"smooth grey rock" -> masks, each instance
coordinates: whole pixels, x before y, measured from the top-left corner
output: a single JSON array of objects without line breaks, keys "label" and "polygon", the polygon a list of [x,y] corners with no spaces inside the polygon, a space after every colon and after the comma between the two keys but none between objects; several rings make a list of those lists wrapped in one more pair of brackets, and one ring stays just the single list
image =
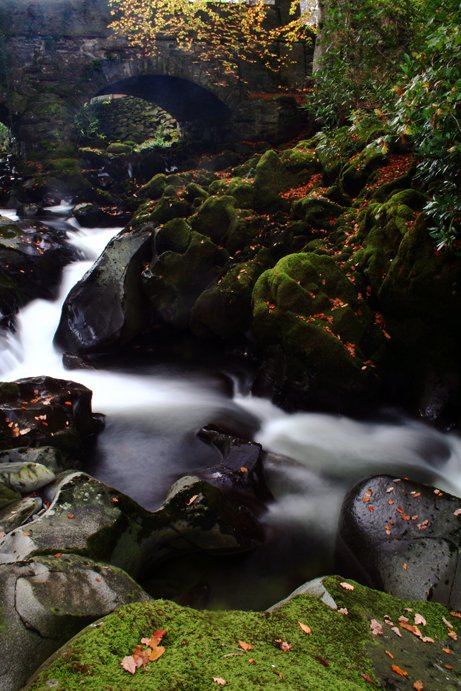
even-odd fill
[{"label": "smooth grey rock", "polygon": [[337,537],[337,550],[340,572],[366,585],[408,600],[433,600],[455,609],[461,610],[461,499],[432,487],[386,475],[381,475],[362,480],[349,491],[344,500],[340,514]]},{"label": "smooth grey rock", "polygon": [[312,580],[300,586],[288,596],[282,600],[265,610],[269,612],[277,611],[292,599],[300,595],[304,595],[306,594],[321,600],[332,609],[338,609],[336,602],[326,588],[324,582],[325,577],[321,577]]},{"label": "smooth grey rock", "polygon": [[19,462],[26,463],[39,463],[45,466],[55,473],[65,470],[67,466],[60,451],[52,446],[37,447],[39,448],[21,447],[0,451],[0,463],[15,463]]},{"label": "smooth grey rock", "polygon": [[43,500],[39,497],[27,497],[17,502],[15,502],[0,510],[0,532],[7,534],[18,527],[24,524],[27,519],[42,509],[43,505]]},{"label": "smooth grey rock", "polygon": [[[128,575],[119,569],[76,555],[62,555],[62,557],[44,556],[12,566],[0,566],[0,599],[2,603],[0,622],[2,634],[0,638],[0,688],[4,691],[16,691],[24,685],[37,667],[81,629],[124,604],[147,601],[151,599]],[[20,654],[21,649],[28,654]]]},{"label": "smooth grey rock", "polygon": [[41,464],[28,462],[12,462],[10,463],[0,463],[0,479],[14,489],[22,493],[27,493],[35,491],[55,480],[55,475],[53,471]]}]

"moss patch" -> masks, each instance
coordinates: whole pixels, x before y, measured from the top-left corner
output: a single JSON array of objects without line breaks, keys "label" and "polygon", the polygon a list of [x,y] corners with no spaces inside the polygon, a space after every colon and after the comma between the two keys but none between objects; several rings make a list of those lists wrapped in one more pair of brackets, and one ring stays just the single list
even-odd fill
[{"label": "moss patch", "polygon": [[[60,651],[60,655],[27,687],[27,691],[48,691],[52,680],[59,682],[54,688],[75,691],[83,687],[92,691],[153,691],[200,691],[219,688],[212,677],[223,678],[228,688],[243,690],[287,688],[298,691],[370,690],[370,682],[360,675],[368,675],[378,687],[411,689],[416,679],[430,678],[426,662],[442,654],[442,661],[455,669],[443,672],[454,685],[459,670],[458,643],[447,638],[447,627],[443,624],[442,615],[452,621],[455,628],[458,621],[443,606],[433,603],[409,603],[356,584],[353,591],[343,590],[340,577],[330,577],[323,581],[340,608],[345,607],[349,613],[345,616],[308,594],[295,597],[278,610],[270,613],[238,612],[199,612],[161,600],[125,606],[102,620],[99,626],[88,628]],[[132,676],[121,668],[121,659],[131,653],[140,640],[161,628],[168,630],[162,642],[167,646],[163,656]],[[424,643],[404,629],[400,638],[383,623],[386,614],[397,624],[399,616],[415,617],[405,607],[423,615],[428,620],[423,634],[433,637],[435,644]],[[394,663],[405,671],[416,649],[419,664],[403,678],[391,670]],[[386,630],[382,637],[370,634],[370,619],[378,619]],[[279,638],[293,646],[288,652],[282,652],[276,642]],[[239,646],[239,640],[252,645],[252,651],[244,652]],[[300,629],[299,622],[309,625],[312,632],[309,636]],[[393,644],[394,661],[384,652]],[[444,653],[441,648],[449,646],[453,654]],[[432,689],[443,687],[427,686]]]}]

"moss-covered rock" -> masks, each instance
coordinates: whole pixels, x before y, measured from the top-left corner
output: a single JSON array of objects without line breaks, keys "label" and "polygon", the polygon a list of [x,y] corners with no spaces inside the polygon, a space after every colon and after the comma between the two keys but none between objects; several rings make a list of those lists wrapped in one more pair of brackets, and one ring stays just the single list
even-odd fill
[{"label": "moss-covered rock", "polygon": [[[165,322],[184,329],[189,325],[190,313],[195,302],[204,289],[215,279],[220,275],[221,269],[228,256],[227,252],[220,248],[207,237],[196,232],[192,231],[187,249],[183,252],[183,245],[178,249],[182,251],[166,251],[144,271],[142,276],[144,289],[160,318]],[[185,239],[187,232],[181,236]]]},{"label": "moss-covered rock", "polygon": [[199,185],[193,182],[191,182],[186,186],[185,191],[185,197],[188,202],[193,203],[197,199],[204,200],[208,195],[206,191]]},{"label": "moss-covered rock", "polygon": [[167,185],[166,180],[166,175],[162,173],[158,173],[148,182],[140,188],[138,193],[140,197],[146,197],[150,199],[159,199],[162,195]]},{"label": "moss-covered rock", "polygon": [[[457,654],[460,643],[447,638],[447,628],[442,621],[443,616],[456,628],[457,621],[446,608],[434,603],[419,603],[404,601],[350,582],[346,591],[340,577],[327,577],[316,587],[305,587],[305,593],[295,594],[280,607],[268,612],[198,612],[161,600],[125,606],[102,620],[99,626],[87,629],[74,639],[56,656],[48,661],[27,686],[25,691],[47,691],[51,682],[69,691],[80,689],[82,679],[93,691],[167,688],[171,690],[211,691],[221,683],[247,691],[257,688],[276,689],[282,685],[293,691],[329,691],[338,688],[348,691],[368,691],[372,684],[380,688],[403,688],[403,682],[409,689],[419,680],[425,689],[444,688],[448,682],[454,689],[461,671]],[[155,631],[165,629],[162,645],[167,647],[160,659],[131,675],[121,667],[121,661]],[[427,622],[424,631],[435,643],[424,643],[406,629],[400,628],[398,637],[385,622],[387,616],[397,625],[400,616],[408,615],[406,608],[421,614]],[[374,622],[382,627],[382,635],[372,635]],[[312,631],[307,635],[299,623]],[[246,651],[242,641],[252,647]],[[453,654],[442,652],[446,646]]]},{"label": "moss-covered rock", "polygon": [[305,170],[313,174],[321,170],[321,165],[318,159],[317,153],[314,148],[309,147],[310,142],[306,141],[302,141],[293,148],[290,148],[283,152],[282,153],[280,159],[286,169],[289,173],[296,174]]},{"label": "moss-covered rock", "polygon": [[336,220],[346,209],[335,202],[315,192],[293,203],[291,210],[292,218],[303,220],[316,229],[329,229],[333,227]]},{"label": "moss-covered rock", "polygon": [[191,236],[191,229],[187,222],[183,219],[174,219],[167,223],[157,231],[155,238],[155,247],[157,255],[160,255],[167,251],[183,254],[187,249],[189,245]]},{"label": "moss-covered rock", "polygon": [[262,344],[266,355],[279,361],[285,383],[304,391],[304,407],[312,404],[344,410],[354,401],[359,405],[372,398],[376,390],[376,381],[371,360],[376,357],[381,344],[381,337],[373,325],[373,315],[362,299],[358,297],[356,288],[330,257],[313,254],[294,254],[281,259],[272,270],[267,271],[258,279],[253,292],[253,324],[256,335]]},{"label": "moss-covered rock", "polygon": [[192,309],[191,318],[191,328],[198,336],[203,337],[214,334],[223,339],[229,339],[246,332],[251,326],[252,318],[251,295],[254,286],[261,273],[272,264],[262,250],[255,259],[235,266],[216,283],[212,283],[200,296]]},{"label": "moss-covered rock", "polygon": [[133,147],[126,142],[122,143],[115,142],[110,144],[107,148],[107,153],[119,155],[131,153]]},{"label": "moss-covered rock", "polygon": [[210,197],[202,204],[197,214],[190,219],[191,227],[197,232],[209,238],[215,243],[220,245],[224,243],[225,236],[232,233],[235,228],[237,223],[238,213],[236,207],[236,200],[230,196],[225,195],[218,197]]},{"label": "moss-covered rock", "polygon": [[388,161],[387,157],[374,144],[370,144],[358,154],[351,159],[341,175],[341,183],[345,191],[352,196],[358,195],[366,183],[370,175],[378,168],[385,165]]}]

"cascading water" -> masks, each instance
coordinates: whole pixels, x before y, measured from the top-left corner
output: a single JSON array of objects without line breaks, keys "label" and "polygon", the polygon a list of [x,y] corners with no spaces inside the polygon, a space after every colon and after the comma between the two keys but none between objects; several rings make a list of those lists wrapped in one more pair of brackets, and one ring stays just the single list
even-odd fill
[{"label": "cascading water", "polygon": [[[156,596],[174,597],[175,592],[196,582],[211,585],[209,607],[265,608],[305,581],[333,568],[334,537],[341,500],[348,488],[364,475],[388,472],[435,484],[455,494],[461,494],[461,440],[456,436],[443,434],[417,421],[384,419],[371,423],[317,413],[286,414],[265,400],[238,393],[230,400],[217,386],[219,369],[158,362],[136,367],[136,362],[123,370],[64,370],[60,354],[53,349],[52,338],[59,322],[62,302],[73,285],[83,276],[119,228],[82,230],[73,219],[69,228],[69,241],[88,258],[65,267],[59,298],[54,302],[36,300],[20,311],[17,320],[17,333],[4,338],[1,346],[2,362],[0,374],[4,381],[43,375],[75,380],[93,390],[93,411],[107,415],[105,431],[98,436],[95,450],[86,468],[92,475],[126,493],[152,511],[160,506],[169,488],[177,478],[220,462],[219,452],[195,436],[198,429],[217,418],[259,429],[254,437],[269,453],[265,463],[267,481],[277,501],[261,519],[267,532],[267,543],[251,554],[230,558],[192,556],[186,566],[171,561],[160,568],[149,588]],[[236,368],[221,362],[221,373],[238,378]],[[14,218],[14,212],[2,209],[0,213]],[[67,209],[62,206],[53,210],[63,215]]]}]

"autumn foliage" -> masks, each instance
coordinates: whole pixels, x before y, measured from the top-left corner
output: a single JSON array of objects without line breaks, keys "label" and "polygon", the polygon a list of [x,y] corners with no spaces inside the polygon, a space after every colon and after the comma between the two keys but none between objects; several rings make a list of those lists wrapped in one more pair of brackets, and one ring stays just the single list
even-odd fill
[{"label": "autumn foliage", "polygon": [[[199,47],[200,60],[215,83],[224,85],[243,80],[240,73],[240,61],[251,63],[259,62],[274,73],[284,66],[293,62],[292,51],[294,44],[307,39],[305,28],[306,16],[301,17],[299,13],[299,0],[293,0],[290,13],[294,17],[287,25],[268,28],[267,17],[267,5],[261,0],[249,3],[244,0],[234,0],[230,2],[209,2],[202,0],[110,0],[111,12],[115,19],[110,25],[117,35],[126,36],[130,44],[143,56],[154,55],[157,50],[159,37],[175,40],[179,49],[187,52]],[[280,43],[285,43],[284,49],[280,50]]]}]

